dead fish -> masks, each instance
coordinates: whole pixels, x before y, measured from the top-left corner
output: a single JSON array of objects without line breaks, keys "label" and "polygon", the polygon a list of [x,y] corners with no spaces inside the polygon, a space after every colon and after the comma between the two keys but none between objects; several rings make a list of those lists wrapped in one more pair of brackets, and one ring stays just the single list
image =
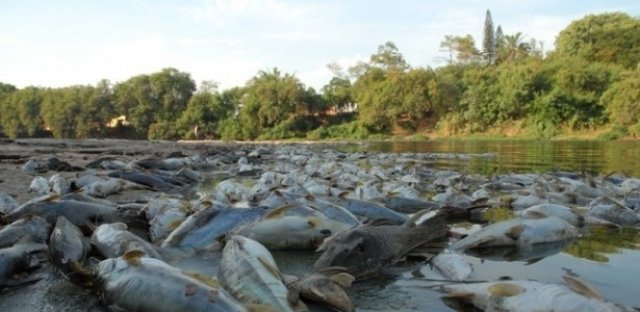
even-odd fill
[{"label": "dead fish", "polygon": [[95,197],[104,198],[110,195],[118,193],[124,190],[139,190],[148,189],[149,187],[121,179],[113,178],[107,178],[103,179],[99,179],[89,184],[82,187],[82,190],[91,196]]},{"label": "dead fish", "polygon": [[7,214],[9,213],[18,207],[19,207],[19,203],[10,195],[3,192],[0,192],[0,214]]},{"label": "dead fish", "polygon": [[516,212],[516,214],[522,217],[529,217],[536,218],[542,216],[553,216],[562,219],[571,224],[578,227],[582,227],[585,222],[585,218],[581,215],[575,210],[563,205],[547,203],[535,205],[520,211]]},{"label": "dead fish", "polygon": [[574,241],[570,239],[544,243],[540,243],[524,246],[497,246],[486,248],[478,248],[465,250],[465,253],[471,256],[487,260],[500,261],[522,261],[527,263],[525,264],[532,264],[550,256],[560,253],[568,245]]},{"label": "dead fish", "polygon": [[219,267],[218,276],[222,285],[237,299],[243,303],[248,304],[254,303],[265,304],[278,311],[298,311],[307,309],[294,294],[290,293],[278,268],[270,252],[258,242],[242,236],[234,235],[228,241],[223,250],[222,259]]},{"label": "dead fish", "polygon": [[50,193],[50,188],[49,183],[45,178],[40,176],[35,176],[31,183],[29,187],[28,192],[33,192],[37,194],[38,195],[45,195],[49,193]]},{"label": "dead fish", "polygon": [[145,256],[158,259],[163,259],[163,257],[155,246],[127,230],[128,228],[126,224],[118,222],[119,223],[103,224],[95,229],[91,238],[93,243],[101,254],[108,258],[115,258],[123,255],[129,251],[136,250],[143,252]]},{"label": "dead fish", "polygon": [[640,223],[640,215],[634,211],[626,207],[618,201],[608,197],[601,197],[592,201],[588,206],[589,209],[588,214],[589,217],[606,221],[622,226],[634,226]]},{"label": "dead fish", "polygon": [[527,246],[532,244],[543,243],[565,240],[577,237],[579,234],[575,227],[563,220],[555,217],[545,217],[535,218],[517,218],[499,222],[489,225],[459,241],[452,244],[452,250],[463,251],[468,249],[498,246]]},{"label": "dead fish", "polygon": [[169,235],[162,243],[162,248],[175,248],[187,252],[194,252],[208,250],[219,250],[222,246],[222,240],[226,234],[235,228],[254,221],[260,218],[269,211],[269,207],[235,208],[230,207],[220,208],[212,207],[197,212],[190,216],[184,221],[173,231]]},{"label": "dead fish", "polygon": [[117,212],[116,208],[112,206],[106,206],[92,203],[60,199],[56,196],[50,196],[37,201],[26,203],[5,216],[5,220],[14,221],[26,215],[31,214],[40,216],[46,219],[50,224],[54,224],[59,216],[64,216],[71,222],[77,226],[81,227],[91,223],[106,221],[106,222],[115,221]]},{"label": "dead fish", "polygon": [[318,247],[324,239],[335,233],[339,233],[352,228],[352,225],[340,222],[329,218],[320,212],[308,206],[299,204],[285,206],[270,211],[261,218],[251,223],[244,225],[233,232],[234,234],[246,236],[259,242],[271,250],[312,250]]},{"label": "dead fish", "polygon": [[50,191],[59,195],[63,196],[69,193],[70,191],[71,186],[69,182],[59,174],[55,174],[49,178],[48,184],[50,188]]},{"label": "dead fish", "polygon": [[121,257],[103,260],[97,265],[96,276],[96,288],[100,293],[105,304],[111,309],[117,311],[165,312],[176,311],[247,311],[247,309],[233,298],[222,288],[214,287],[186,274],[181,271],[158,259],[142,257],[144,253],[137,251],[130,251]]},{"label": "dead fish", "polygon": [[355,307],[350,298],[343,289],[349,287],[355,278],[346,272],[346,268],[336,267],[330,267],[304,276],[287,287],[295,289],[298,292],[301,299],[325,305],[334,310],[348,312],[355,311]]},{"label": "dead fish", "polygon": [[51,226],[44,218],[33,215],[27,215],[10,224],[0,228],[0,248],[10,247],[25,237],[30,237],[30,241],[34,243],[45,243],[51,230]]},{"label": "dead fish", "polygon": [[488,311],[634,311],[632,309],[616,305],[603,299],[601,295],[590,286],[578,278],[564,275],[565,284],[547,284],[535,281],[522,280],[518,281],[504,281],[468,284],[455,284],[442,286],[448,297],[468,302],[480,309]]},{"label": "dead fish", "polygon": [[179,188],[175,185],[171,184],[156,176],[151,174],[141,172],[133,171],[119,170],[121,171],[113,171],[108,174],[109,177],[122,179],[139,184],[144,185],[154,190],[162,192],[171,192],[176,190]]},{"label": "dead fish", "polygon": [[77,285],[86,287],[92,285],[92,276],[90,272],[83,267],[88,254],[91,250],[90,244],[78,227],[75,226],[64,217],[59,216],[50,238],[49,245],[49,258],[51,262],[62,274],[67,279]]},{"label": "dead fish", "polygon": [[472,273],[473,269],[471,264],[464,255],[457,254],[453,253],[444,253],[444,252],[437,255],[429,261],[442,276],[450,280],[457,281],[463,281]]},{"label": "dead fish", "polygon": [[315,263],[313,268],[320,269],[335,266],[345,267],[351,275],[358,279],[374,275],[387,265],[393,264],[410,251],[421,245],[445,236],[449,229],[441,218],[436,217],[417,227],[395,226],[381,226],[363,225],[335,235],[325,241],[317,250],[324,252]]},{"label": "dead fish", "polygon": [[39,251],[46,250],[47,246],[46,244],[32,243],[29,237],[25,237],[11,247],[0,249],[0,289],[10,285],[12,277],[28,270],[34,266],[33,262],[37,259],[32,256],[33,253]]},{"label": "dead fish", "polygon": [[374,200],[382,203],[386,207],[390,209],[394,210],[398,212],[411,214],[426,209],[430,209],[434,210],[440,208],[441,204],[433,201],[418,199],[411,198],[398,196],[385,196],[387,197],[378,198]]},{"label": "dead fish", "polygon": [[163,240],[183,222],[191,212],[192,207],[190,203],[182,200],[170,198],[161,198],[150,201],[145,210],[146,216],[149,221],[149,236],[152,242],[158,242]]},{"label": "dead fish", "polygon": [[347,198],[343,196],[333,197],[325,197],[321,198],[334,204],[345,208],[353,214],[357,216],[363,217],[370,221],[379,220],[387,220],[395,224],[404,224],[409,218],[405,215],[375,203],[356,199]]}]

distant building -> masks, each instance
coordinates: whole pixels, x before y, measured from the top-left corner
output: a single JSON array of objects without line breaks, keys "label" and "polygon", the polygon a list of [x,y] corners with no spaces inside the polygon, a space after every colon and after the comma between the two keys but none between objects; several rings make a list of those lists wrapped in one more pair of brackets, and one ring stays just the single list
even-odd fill
[{"label": "distant building", "polygon": [[108,122],[107,127],[110,128],[115,128],[121,125],[124,126],[129,126],[130,124],[125,115],[120,115],[120,116],[113,118]]}]

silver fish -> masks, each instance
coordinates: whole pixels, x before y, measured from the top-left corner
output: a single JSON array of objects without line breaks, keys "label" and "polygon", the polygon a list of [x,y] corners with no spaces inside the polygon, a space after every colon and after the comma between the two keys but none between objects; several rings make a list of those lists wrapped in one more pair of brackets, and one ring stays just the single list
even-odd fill
[{"label": "silver fish", "polygon": [[555,217],[542,217],[540,218],[517,218],[499,222],[489,225],[459,241],[452,244],[452,249],[462,251],[469,249],[486,247],[501,246],[527,246],[533,244],[551,242],[570,239],[580,235],[575,227],[563,220]]},{"label": "silver fish", "polygon": [[292,249],[305,250],[312,250],[321,244],[323,240],[333,234],[339,233],[349,229],[352,225],[347,224],[330,219],[320,212],[308,206],[300,205],[288,205],[271,211],[258,220],[237,229],[234,234],[242,235],[258,241],[271,250],[288,250]]},{"label": "silver fish", "polygon": [[616,305],[605,300],[591,287],[577,278],[564,276],[568,285],[558,284],[547,284],[535,281],[506,281],[466,284],[443,285],[443,290],[450,296],[470,303],[480,309],[488,311],[534,311],[539,312],[550,311],[633,311],[630,309]]},{"label": "silver fish", "polygon": [[0,228],[0,248],[10,247],[19,241],[24,237],[29,236],[31,242],[40,243],[45,243],[51,230],[51,226],[44,218],[33,215],[28,215],[10,224]]},{"label": "silver fish", "polygon": [[296,311],[296,305],[301,306],[302,302],[296,302],[296,298],[289,291],[284,283],[283,278],[270,252],[261,244],[251,239],[236,234],[230,238],[224,248],[221,262],[219,267],[218,276],[223,286],[237,299],[244,303],[255,303],[268,305],[278,311]]},{"label": "silver fish", "polygon": [[186,252],[193,252],[205,250],[218,250],[222,247],[221,244],[222,238],[229,232],[237,227],[254,221],[258,219],[268,212],[269,208],[265,207],[241,208],[234,208],[230,207],[222,208],[211,207],[197,212],[190,216],[173,231],[168,236],[162,243],[162,248],[176,248]]},{"label": "silver fish", "polygon": [[143,253],[138,251],[132,251],[119,258],[104,260],[98,264],[96,272],[96,289],[101,292],[103,301],[113,310],[118,311],[164,312],[177,311],[248,311],[245,307],[230,296],[224,289],[212,286],[190,276],[158,259],[142,257]]},{"label": "silver fish", "polygon": [[118,222],[119,223],[103,224],[95,229],[91,238],[93,243],[101,254],[108,258],[115,258],[123,255],[129,251],[136,250],[144,252],[145,256],[159,259],[163,259],[163,257],[155,246],[127,230],[128,228],[126,224]]},{"label": "silver fish", "polygon": [[59,216],[50,238],[49,245],[49,257],[52,263],[63,275],[67,279],[80,286],[90,286],[92,283],[92,277],[89,271],[83,268],[84,261],[91,250],[90,244],[78,227],[75,226],[64,217]]}]

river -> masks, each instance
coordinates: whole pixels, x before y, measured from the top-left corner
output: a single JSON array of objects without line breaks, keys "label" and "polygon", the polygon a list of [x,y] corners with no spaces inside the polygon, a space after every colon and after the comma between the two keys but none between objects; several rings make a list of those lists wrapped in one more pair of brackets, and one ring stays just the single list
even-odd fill
[{"label": "river", "polygon": [[[615,172],[637,177],[640,176],[640,141],[546,141],[502,140],[435,140],[420,142],[375,142],[348,145],[342,148],[352,151],[385,152],[460,153],[478,155],[474,157],[437,158],[433,163],[433,167],[487,175],[517,172],[545,172],[556,170],[588,172],[594,175],[603,175]],[[578,240],[562,245],[546,246],[520,261],[493,260],[470,257],[474,270],[469,280],[494,280],[498,278],[529,279],[552,283],[563,283],[562,276],[565,272],[572,272],[579,275],[599,290],[604,297],[614,302],[634,307],[640,307],[640,298],[637,294],[640,287],[640,231],[630,228],[618,230],[595,228],[586,233]],[[440,298],[443,294],[438,291],[438,283],[431,280],[441,278],[426,264],[405,264],[388,270],[385,276],[370,282],[355,284],[351,292],[358,307],[363,310],[385,310],[446,311],[450,310]]]},{"label": "river", "polygon": [[[393,152],[450,153],[479,154],[484,157],[474,157],[461,161],[457,159],[439,159],[434,162],[434,167],[459,170],[468,173],[477,173],[486,174],[520,172],[545,172],[555,170],[584,171],[593,174],[607,174],[613,172],[623,173],[634,176],[640,176],[640,141],[587,141],[583,140],[569,141],[529,140],[433,140],[429,141],[398,141],[370,142],[359,144],[349,144],[344,148],[351,151]],[[489,158],[487,154],[495,156]]]}]

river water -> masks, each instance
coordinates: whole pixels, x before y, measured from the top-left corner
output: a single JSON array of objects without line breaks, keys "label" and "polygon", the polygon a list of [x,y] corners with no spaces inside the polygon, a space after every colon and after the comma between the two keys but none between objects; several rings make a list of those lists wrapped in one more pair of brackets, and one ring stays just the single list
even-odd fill
[{"label": "river water", "polygon": [[405,141],[393,142],[372,142],[347,145],[346,149],[351,150],[387,152],[456,153],[488,154],[496,156],[480,155],[486,157],[474,157],[460,161],[454,158],[450,159],[439,159],[434,162],[435,167],[453,169],[470,173],[480,173],[485,174],[519,172],[543,172],[555,170],[585,171],[594,174],[607,174],[613,172],[624,173],[634,176],[640,176],[640,141],[559,141],[537,140],[435,140],[410,142]]},{"label": "river water", "polygon": [[[432,167],[488,175],[515,172],[546,172],[554,170],[583,171],[596,175],[614,172],[640,177],[640,142],[634,141],[605,142],[597,141],[486,141],[444,140],[420,142],[374,142],[336,147],[350,151],[387,152],[457,153],[478,154],[474,157],[440,157],[433,162]],[[577,274],[601,292],[604,297],[614,302],[634,307],[640,307],[640,234],[637,229],[629,228],[617,230],[593,228],[577,241],[552,245],[542,245],[528,255],[505,254],[501,257],[469,257],[474,269],[468,280],[486,280],[493,281],[499,278],[528,279],[551,283],[563,283],[562,276],[566,271]],[[410,310],[419,311],[448,311],[452,310],[441,300],[442,293],[438,289],[439,282],[433,280],[442,279],[427,263],[402,263],[386,270],[382,277],[355,284],[349,291],[360,311],[372,311]],[[306,262],[305,254],[298,257],[278,257],[281,265],[294,273],[300,273],[315,260],[311,254]]]}]

